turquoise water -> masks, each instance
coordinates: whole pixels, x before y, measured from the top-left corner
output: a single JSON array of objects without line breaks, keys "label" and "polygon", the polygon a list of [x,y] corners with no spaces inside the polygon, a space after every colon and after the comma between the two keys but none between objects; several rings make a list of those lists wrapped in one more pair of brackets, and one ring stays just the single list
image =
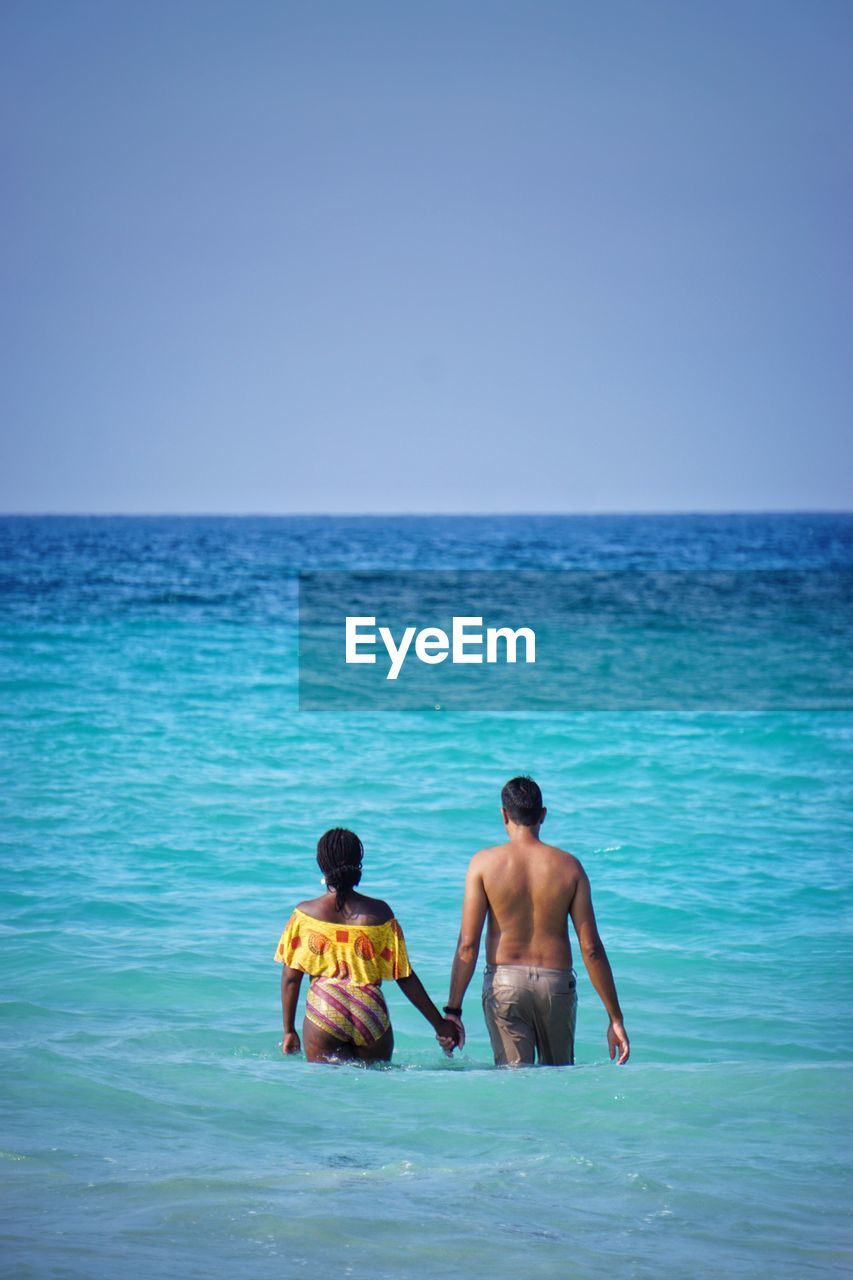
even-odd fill
[{"label": "turquoise water", "polygon": [[[838,1276],[849,1270],[851,905],[853,715],[848,711],[348,715],[297,712],[292,574],[297,567],[851,567],[853,517],[496,520],[2,520],[2,1004],[2,1271],[20,1277],[251,1276],[491,1277]],[[312,849],[327,825],[352,825],[366,843],[365,890],[389,898],[403,923],[414,964],[436,1001],[444,1003],[466,860],[481,845],[499,838],[498,789],[522,769],[538,777],[549,808],[547,832],[586,864],[632,1040],[632,1062],[620,1070],[606,1060],[604,1014],[581,967],[576,1068],[504,1072],[493,1069],[474,984],[465,1003],[469,1040],[464,1057],[447,1063],[425,1024],[394,987],[387,991],[398,1042],[391,1069],[324,1068],[281,1058],[276,939],[293,903],[320,890]]]}]

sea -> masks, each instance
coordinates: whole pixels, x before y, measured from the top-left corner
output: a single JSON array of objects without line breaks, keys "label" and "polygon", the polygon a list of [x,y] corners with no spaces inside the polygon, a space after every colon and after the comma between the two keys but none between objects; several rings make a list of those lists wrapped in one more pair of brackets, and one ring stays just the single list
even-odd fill
[{"label": "sea", "polygon": [[[614,1280],[803,1280],[850,1275],[853,832],[853,701],[849,698],[853,515],[532,517],[3,517],[0,521],[0,1035],[0,1272],[14,1278],[274,1278]],[[750,698],[749,672],[762,670],[761,637],[738,655],[738,697],[719,704],[566,706],[299,709],[296,574],[324,570],[500,572],[510,594],[516,573],[678,573],[765,574],[834,583],[835,607],[782,635],[792,667],[811,669],[822,698],[812,702],[799,685],[776,705]],[[294,904],[321,892],[315,842],[329,826],[351,827],[365,844],[364,892],[388,899],[404,929],[413,965],[437,1004],[446,1002],[466,865],[476,849],[501,840],[500,786],[519,772],[538,779],[549,811],[543,835],[579,856],[587,871],[633,1049],[625,1067],[608,1060],[605,1014],[579,959],[576,1066],[509,1070],[493,1066],[475,978],[465,1000],[466,1050],[447,1060],[426,1023],[392,983],[387,991],[397,1045],[388,1068],[314,1065],[282,1055],[277,940]],[[679,659],[679,637],[656,653],[662,679]]]}]

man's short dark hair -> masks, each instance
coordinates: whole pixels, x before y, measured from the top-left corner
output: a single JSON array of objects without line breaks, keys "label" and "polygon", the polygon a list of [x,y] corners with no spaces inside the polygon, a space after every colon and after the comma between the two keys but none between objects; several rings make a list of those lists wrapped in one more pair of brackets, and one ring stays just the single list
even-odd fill
[{"label": "man's short dark hair", "polygon": [[529,776],[520,776],[512,779],[506,783],[501,792],[501,803],[512,821],[518,824],[531,827],[539,823],[541,819],[543,806],[542,793],[537,783]]}]

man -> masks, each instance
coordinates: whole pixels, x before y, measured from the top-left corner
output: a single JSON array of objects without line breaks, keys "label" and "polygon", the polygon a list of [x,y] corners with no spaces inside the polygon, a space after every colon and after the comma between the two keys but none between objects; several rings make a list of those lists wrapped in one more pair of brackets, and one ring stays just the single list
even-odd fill
[{"label": "man", "polygon": [[568,922],[571,917],[585,966],[609,1016],[607,1036],[611,1060],[617,1056],[620,1066],[629,1059],[629,1047],[610,964],[597,929],[588,878],[577,858],[540,840],[539,832],[546,815],[539,786],[530,777],[516,777],[503,786],[501,812],[508,836],[506,843],[479,851],[470,862],[466,878],[461,929],[453,964],[446,1016],[458,1022],[464,1038],[461,1016],[463,998],[475,970],[484,921],[488,920],[483,1005],[496,1065],[533,1064],[573,1064],[576,996]]}]

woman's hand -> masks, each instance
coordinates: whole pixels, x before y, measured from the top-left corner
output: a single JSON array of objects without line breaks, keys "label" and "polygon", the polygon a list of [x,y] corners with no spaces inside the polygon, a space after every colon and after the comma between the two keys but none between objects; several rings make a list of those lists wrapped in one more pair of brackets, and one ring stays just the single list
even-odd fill
[{"label": "woman's hand", "polygon": [[299,1053],[301,1049],[301,1045],[299,1035],[294,1031],[284,1033],[281,1049],[284,1055]]}]

